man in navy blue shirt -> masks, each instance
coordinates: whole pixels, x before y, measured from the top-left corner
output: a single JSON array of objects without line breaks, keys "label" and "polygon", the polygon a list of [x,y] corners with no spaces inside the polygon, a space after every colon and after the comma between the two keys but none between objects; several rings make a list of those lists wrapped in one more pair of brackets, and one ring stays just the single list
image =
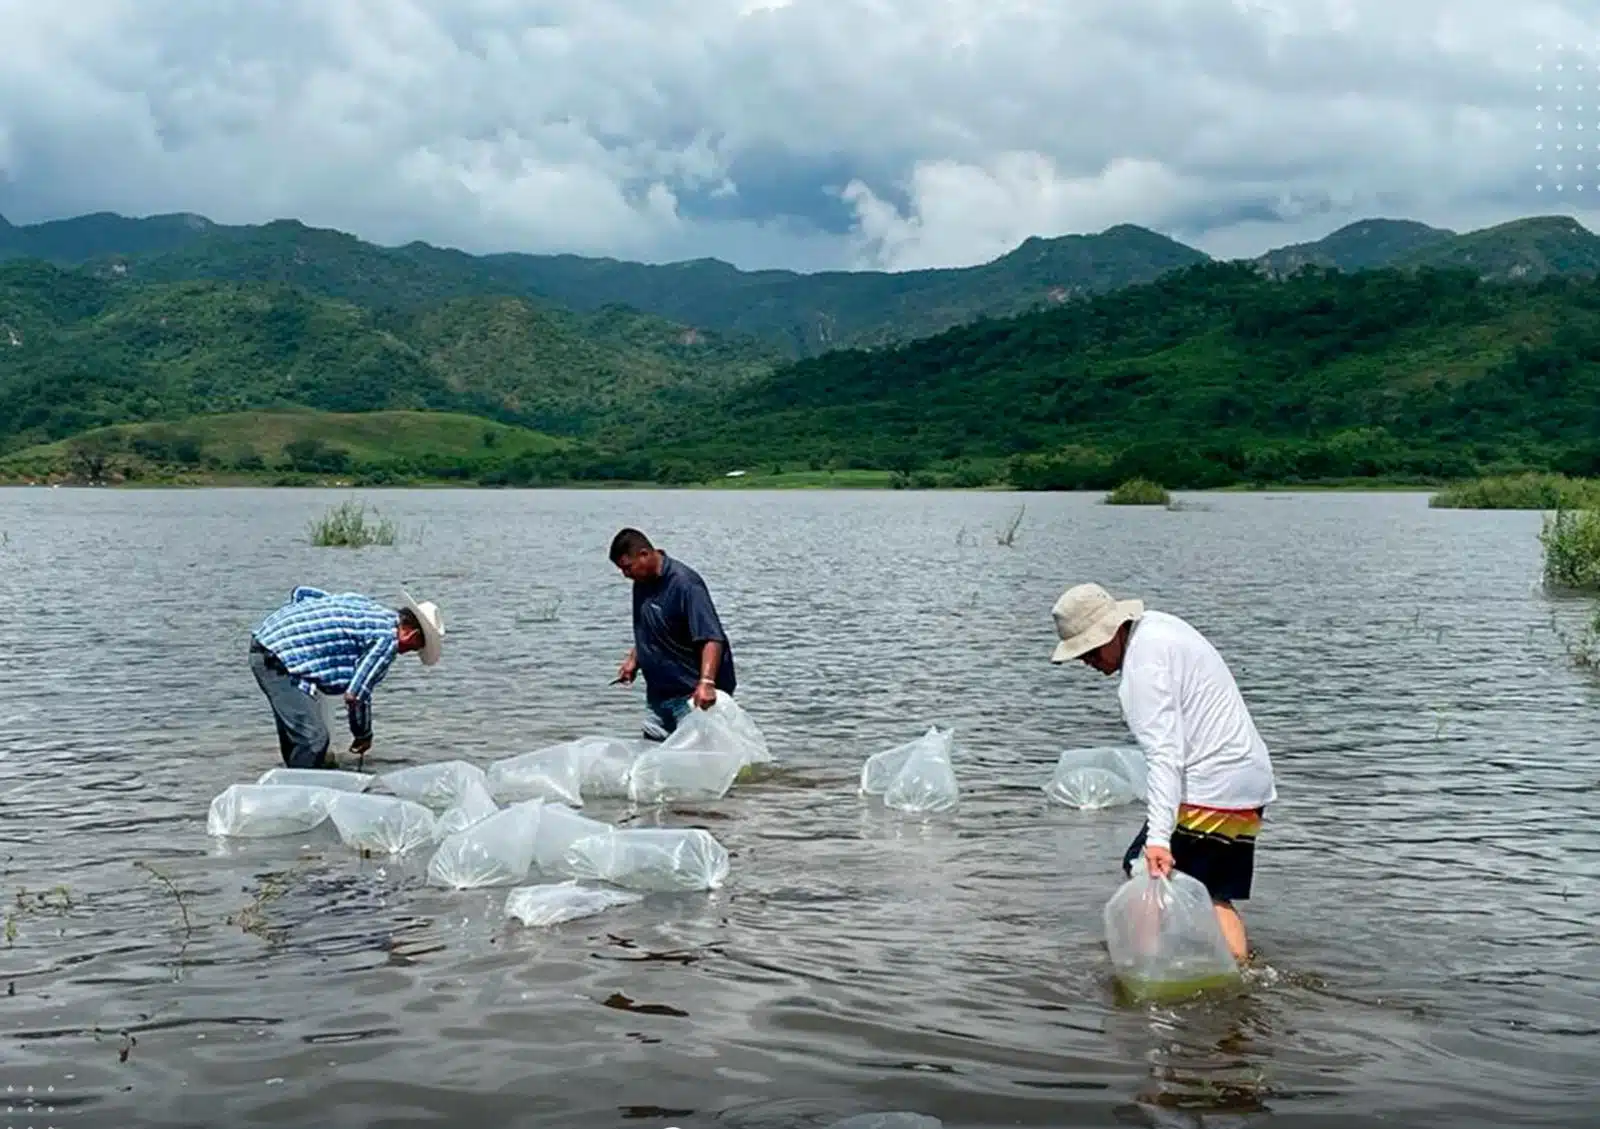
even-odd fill
[{"label": "man in navy blue shirt", "polygon": [[633,583],[632,615],[635,644],[619,668],[618,680],[630,685],[640,672],[645,676],[649,717],[644,726],[645,737],[664,741],[691,708],[707,709],[716,702],[716,690],[732,695],[737,684],[731,648],[704,580],[693,568],[655,548],[643,532],[626,527],[616,534],[610,548],[610,561]]}]

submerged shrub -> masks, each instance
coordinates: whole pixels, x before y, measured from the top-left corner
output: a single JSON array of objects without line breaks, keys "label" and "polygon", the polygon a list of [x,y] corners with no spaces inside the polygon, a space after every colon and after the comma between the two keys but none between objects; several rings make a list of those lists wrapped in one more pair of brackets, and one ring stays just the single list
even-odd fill
[{"label": "submerged shrub", "polygon": [[1482,478],[1456,484],[1439,491],[1430,500],[1430,507],[1439,508],[1502,510],[1582,510],[1596,505],[1600,500],[1600,484],[1584,479],[1575,479],[1559,474],[1525,474]]},{"label": "submerged shrub", "polygon": [[1121,483],[1104,498],[1105,504],[1114,505],[1155,505],[1166,506],[1170,501],[1170,493],[1158,483],[1142,478],[1133,478]]},{"label": "submerged shrub", "polygon": [[309,534],[311,544],[321,547],[343,547],[358,548],[373,545],[394,545],[397,533],[394,523],[377,515],[375,510],[371,521],[367,517],[368,508],[365,503],[347,501],[333,508],[311,524]]}]

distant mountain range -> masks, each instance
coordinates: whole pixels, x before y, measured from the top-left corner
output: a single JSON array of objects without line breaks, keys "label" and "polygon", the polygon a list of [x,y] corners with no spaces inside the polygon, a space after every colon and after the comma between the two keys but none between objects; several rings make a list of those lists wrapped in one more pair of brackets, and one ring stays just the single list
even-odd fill
[{"label": "distant mountain range", "polygon": [[[370,309],[416,312],[453,299],[499,296],[536,300],[586,314],[621,305],[678,324],[689,341],[695,332],[750,338],[764,351],[793,360],[844,347],[876,347],[924,338],[980,318],[1009,316],[1152,281],[1175,270],[1213,261],[1206,253],[1136,225],[1118,225],[1096,234],[1029,239],[1007,254],[981,266],[904,272],[840,271],[805,274],[782,270],[745,271],[712,259],[656,265],[570,255],[501,254],[473,255],[420,243],[385,248],[343,233],[283,219],[262,225],[225,226],[188,213],[135,218],[101,213],[33,225],[15,226],[0,218],[0,259],[33,258],[115,279],[152,283],[198,281],[285,284]],[[1375,218],[1352,223],[1315,242],[1277,248],[1251,261],[1263,272],[1282,276],[1308,264],[1351,272],[1379,268],[1456,267],[1490,280],[1538,280],[1549,276],[1600,274],[1600,240],[1571,217],[1541,215],[1462,234],[1407,220]]]}]

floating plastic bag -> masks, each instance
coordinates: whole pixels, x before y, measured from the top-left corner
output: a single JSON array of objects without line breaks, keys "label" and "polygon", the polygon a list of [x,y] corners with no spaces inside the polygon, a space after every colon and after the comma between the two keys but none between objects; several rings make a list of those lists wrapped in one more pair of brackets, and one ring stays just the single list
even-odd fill
[{"label": "floating plastic bag", "polygon": [[433,813],[423,805],[397,797],[340,792],[331,805],[330,816],[345,846],[380,854],[399,855],[433,842],[436,835],[436,821]]},{"label": "floating plastic bag", "polygon": [[724,798],[746,763],[740,754],[709,749],[668,748],[662,745],[642,753],[634,764],[629,783],[629,797],[636,804],[656,804],[674,801],[710,800]]},{"label": "floating plastic bag", "polygon": [[420,803],[435,811],[443,811],[461,802],[471,781],[485,785],[485,775],[482,769],[465,761],[456,760],[444,762],[421,765],[393,771],[380,776],[377,780],[384,790],[394,795]]},{"label": "floating plastic bag", "polygon": [[943,1123],[939,1118],[907,1111],[862,1113],[832,1123],[825,1129],[942,1129]]},{"label": "floating plastic bag", "polygon": [[289,785],[233,784],[213,799],[208,812],[207,831],[212,836],[251,838],[284,836],[304,833],[321,824],[328,816],[331,803],[340,793],[331,789]]},{"label": "floating plastic bag", "polygon": [[702,829],[622,829],[578,839],[568,850],[566,860],[567,871],[575,877],[602,880],[618,886],[650,891],[712,890],[720,887],[730,872],[727,850],[708,832]]},{"label": "floating plastic bag", "polygon": [[568,742],[493,762],[488,769],[486,780],[490,792],[499,802],[517,802],[534,799],[553,800],[574,807],[582,806],[580,760],[576,742]]},{"label": "floating plastic bag", "polygon": [[643,895],[624,891],[581,887],[571,880],[557,884],[518,887],[509,892],[505,904],[505,915],[519,920],[522,925],[533,927],[549,926],[598,914],[608,909],[640,902]]},{"label": "floating plastic bag", "polygon": [[304,786],[328,788],[339,791],[364,792],[376,778],[371,774],[325,769],[302,769],[280,767],[267,770],[257,779],[256,784],[264,786]]},{"label": "floating plastic bag", "polygon": [[1142,753],[1137,748],[1098,747],[1067,750],[1061,754],[1050,781],[1042,789],[1052,801],[1083,810],[1094,810],[1131,803],[1145,798],[1148,775]]},{"label": "floating plastic bag", "polygon": [[450,835],[443,840],[428,864],[428,880],[431,884],[458,889],[514,884],[523,880],[531,867],[535,850],[535,839],[543,802],[535,800],[507,807],[464,830]]},{"label": "floating plastic bag", "polygon": [[1220,928],[1209,893],[1200,881],[1176,869],[1163,879],[1152,878],[1146,870],[1136,866],[1133,876],[1110,898],[1104,909],[1106,942],[1114,973],[1125,989],[1138,999],[1163,999],[1179,997],[1237,982],[1241,975]]},{"label": "floating plastic bag", "polygon": [[535,836],[534,865],[546,875],[567,875],[566,853],[573,842],[589,836],[605,834],[615,829],[610,825],[581,815],[565,805],[558,803],[543,803]]},{"label": "floating plastic bag", "polygon": [[869,757],[863,766],[860,787],[862,795],[881,795],[886,806],[908,812],[945,812],[955,808],[959,798],[959,788],[950,759],[953,748],[953,732],[934,726],[917,740]]},{"label": "floating plastic bag", "polygon": [[436,822],[435,835],[440,839],[468,828],[501,810],[489,791],[486,784],[475,779],[469,779],[463,789],[459,800],[440,815]]},{"label": "floating plastic bag", "polygon": [[642,753],[634,763],[629,786],[629,796],[635,803],[650,804],[673,801],[721,799],[729,791],[741,770],[748,764],[767,763],[773,759],[765,740],[747,714],[727,695],[719,691],[716,703],[708,710],[692,708],[662,743]]},{"label": "floating plastic bag", "polygon": [[719,690],[714,704],[706,711],[693,706],[677,724],[677,728],[659,745],[661,749],[721,753],[738,758],[741,768],[746,764],[768,763],[774,759],[764,737],[746,712],[728,695]]},{"label": "floating plastic bag", "polygon": [[643,740],[631,740],[602,736],[586,736],[573,742],[579,767],[581,796],[586,800],[600,798],[628,798],[632,770],[637,759],[646,749],[654,747],[654,742]]}]

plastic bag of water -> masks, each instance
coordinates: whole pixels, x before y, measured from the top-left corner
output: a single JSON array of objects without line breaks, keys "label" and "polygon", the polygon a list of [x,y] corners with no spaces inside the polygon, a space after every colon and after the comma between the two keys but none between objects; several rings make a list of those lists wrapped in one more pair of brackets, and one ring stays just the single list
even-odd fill
[{"label": "plastic bag of water", "polygon": [[1081,810],[1094,810],[1127,804],[1145,798],[1149,773],[1142,753],[1138,748],[1114,747],[1093,747],[1067,750],[1061,754],[1050,780],[1042,789],[1052,801]]},{"label": "plastic bag of water", "polygon": [[1238,983],[1241,972],[1227,945],[1205,885],[1177,869],[1164,878],[1152,878],[1145,868],[1135,867],[1133,876],[1109,899],[1103,911],[1107,947],[1116,978],[1128,992],[1138,999],[1171,999]]},{"label": "plastic bag of water", "polygon": [[458,889],[514,884],[526,878],[533,861],[542,801],[535,800],[509,806],[464,830],[450,835],[441,842],[429,863],[428,880],[431,884]]},{"label": "plastic bag of water", "polygon": [[485,784],[485,775],[482,769],[466,761],[455,760],[409,767],[383,774],[377,778],[377,786],[383,791],[424,805],[435,811],[443,811],[459,803],[471,782]]},{"label": "plastic bag of water", "polygon": [[935,726],[915,740],[869,757],[862,767],[860,794],[881,796],[885,805],[903,811],[917,813],[933,813],[950,811],[956,807],[959,799],[959,787],[951,761],[954,744],[952,731]]},{"label": "plastic bag of water", "polygon": [[620,890],[583,887],[571,880],[563,883],[517,887],[508,893],[504,910],[506,916],[518,919],[523,926],[544,927],[596,915],[608,909],[640,902],[643,895]]},{"label": "plastic bag of water", "polygon": [[621,829],[577,839],[569,848],[565,860],[568,872],[575,877],[604,881],[621,887],[650,891],[710,890],[720,888],[729,873],[729,857],[726,850],[710,833],[702,829],[647,828],[643,829]]},{"label": "plastic bag of water", "polygon": [[289,785],[233,784],[213,799],[208,812],[207,831],[211,836],[249,838],[274,837],[304,833],[320,825],[328,816],[331,804],[340,793],[332,789]]},{"label": "plastic bag of water", "polygon": [[436,821],[433,813],[423,805],[397,797],[341,792],[331,805],[330,816],[342,842],[349,847],[378,854],[399,855],[433,842],[436,834]]}]

